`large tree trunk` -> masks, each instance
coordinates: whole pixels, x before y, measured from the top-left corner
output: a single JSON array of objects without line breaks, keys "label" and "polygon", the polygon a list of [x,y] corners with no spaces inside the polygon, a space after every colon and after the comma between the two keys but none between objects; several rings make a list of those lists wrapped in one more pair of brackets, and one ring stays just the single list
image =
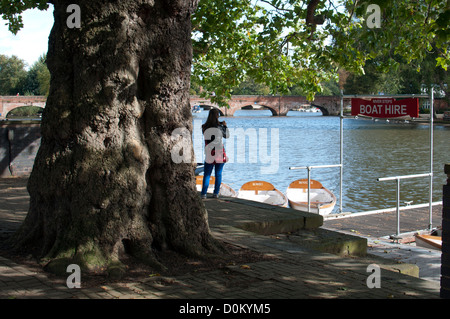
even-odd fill
[{"label": "large tree trunk", "polygon": [[92,0],[81,2],[81,28],[68,29],[66,21],[70,14],[66,10],[71,1],[54,1],[55,23],[50,35],[47,61],[51,76],[51,88],[42,122],[42,141],[28,185],[31,200],[28,216],[16,237],[17,247],[39,250],[40,256],[53,261],[74,262],[91,269],[108,266],[118,262],[123,251],[148,262],[158,263],[152,251],[166,248],[190,255],[201,255],[216,248],[217,244],[210,234],[206,211],[195,189],[194,163],[174,163],[171,158],[171,150],[178,141],[172,137],[173,130],[182,126],[192,132],[189,92],[191,60],[191,36],[190,15],[195,8],[195,1],[169,0],[125,0],[118,1]]}]

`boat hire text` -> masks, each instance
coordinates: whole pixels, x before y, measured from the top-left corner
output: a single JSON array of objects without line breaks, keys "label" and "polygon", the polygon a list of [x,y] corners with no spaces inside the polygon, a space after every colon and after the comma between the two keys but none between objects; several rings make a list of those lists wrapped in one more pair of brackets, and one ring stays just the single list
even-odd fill
[{"label": "boat hire text", "polygon": [[351,104],[352,116],[363,115],[372,117],[383,118],[391,118],[409,116],[416,119],[419,115],[419,103],[417,98],[413,98],[398,100],[391,98],[376,98],[369,100],[362,99],[358,98],[353,98]]}]

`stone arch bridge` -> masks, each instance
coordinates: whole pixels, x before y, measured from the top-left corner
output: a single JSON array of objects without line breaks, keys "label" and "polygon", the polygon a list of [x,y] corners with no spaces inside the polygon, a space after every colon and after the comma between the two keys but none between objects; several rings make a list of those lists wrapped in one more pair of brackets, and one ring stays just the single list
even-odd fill
[{"label": "stone arch bridge", "polygon": [[0,119],[5,119],[7,114],[12,110],[19,107],[26,106],[37,106],[45,109],[46,101],[46,96],[0,96]]},{"label": "stone arch bridge", "polygon": [[[209,99],[191,95],[190,100],[191,107],[197,104],[206,109],[212,107],[218,107],[222,116],[233,116],[236,111],[245,107],[262,106],[270,110],[274,116],[285,116],[291,110],[306,106],[314,106],[321,110],[323,115],[340,115],[340,96],[316,96],[314,101],[309,101],[303,96],[268,96],[246,95],[234,95],[228,103],[230,108],[220,107],[209,100]],[[0,96],[0,119],[4,119],[9,112],[14,109],[23,106],[31,105],[45,108],[46,100],[46,96]],[[350,99],[344,98],[344,105],[350,105]]]},{"label": "stone arch bridge", "polygon": [[[314,101],[309,101],[303,96],[268,96],[246,95],[237,95],[232,97],[228,103],[229,108],[219,106],[211,102],[209,99],[196,96],[191,96],[190,101],[191,107],[199,105],[205,109],[212,107],[217,107],[220,111],[222,116],[233,116],[236,111],[246,107],[257,105],[262,106],[270,110],[274,116],[285,116],[290,110],[294,110],[306,106],[313,106],[319,108],[324,116],[331,115],[340,115],[340,96],[316,96]],[[344,98],[344,106],[351,103],[350,98]]]}]

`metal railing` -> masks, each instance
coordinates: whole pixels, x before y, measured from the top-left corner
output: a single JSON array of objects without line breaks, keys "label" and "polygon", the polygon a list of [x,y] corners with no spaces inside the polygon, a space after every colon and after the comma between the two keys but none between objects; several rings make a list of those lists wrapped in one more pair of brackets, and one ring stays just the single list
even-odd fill
[{"label": "metal railing", "polygon": [[[432,184],[433,173],[430,172],[430,173],[410,175],[398,176],[378,178],[377,181],[387,181],[396,180],[397,184],[396,191],[396,232],[395,237],[399,238],[400,234],[400,181],[404,179],[418,178],[423,177],[430,177],[430,184]],[[429,223],[428,227],[431,231],[432,225],[432,197],[430,199]],[[430,192],[432,196],[432,188],[430,187],[431,188]]]}]

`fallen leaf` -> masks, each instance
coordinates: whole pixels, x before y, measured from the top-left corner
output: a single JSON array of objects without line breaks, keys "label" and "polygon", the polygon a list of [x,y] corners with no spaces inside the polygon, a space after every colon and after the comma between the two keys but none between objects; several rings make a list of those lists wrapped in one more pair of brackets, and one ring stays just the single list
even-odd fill
[{"label": "fallen leaf", "polygon": [[240,268],[243,269],[251,269],[251,267],[247,265],[241,265]]}]

